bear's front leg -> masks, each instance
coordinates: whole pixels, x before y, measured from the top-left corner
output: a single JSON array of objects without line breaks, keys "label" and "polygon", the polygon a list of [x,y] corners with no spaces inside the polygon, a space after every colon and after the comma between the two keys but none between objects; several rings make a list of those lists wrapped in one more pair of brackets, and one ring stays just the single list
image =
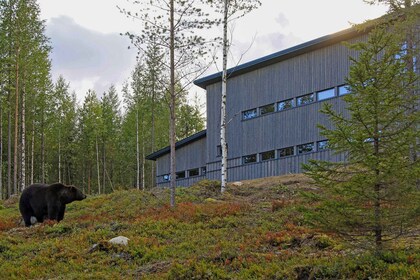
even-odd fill
[{"label": "bear's front leg", "polygon": [[54,220],[59,221],[58,218],[59,217],[60,205],[55,204],[52,204],[48,205],[48,219],[50,220]]},{"label": "bear's front leg", "polygon": [[64,206],[63,204],[59,210],[58,214],[58,218],[57,221],[59,221],[63,220],[65,211],[65,203]]}]

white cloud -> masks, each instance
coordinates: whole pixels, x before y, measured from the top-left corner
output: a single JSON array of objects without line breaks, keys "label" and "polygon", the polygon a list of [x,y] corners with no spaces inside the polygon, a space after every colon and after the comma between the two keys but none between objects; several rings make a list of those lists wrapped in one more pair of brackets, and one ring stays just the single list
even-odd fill
[{"label": "white cloud", "polygon": [[70,83],[72,88],[75,89],[78,96],[83,96],[88,89],[94,89],[99,96],[113,84],[117,84],[129,77],[130,73],[134,66],[136,54],[135,50],[128,48],[130,41],[116,33],[102,33],[87,29],[79,25],[71,18],[64,16],[53,18],[47,23],[47,36],[51,38],[53,49],[51,54],[53,78],[63,75]]}]

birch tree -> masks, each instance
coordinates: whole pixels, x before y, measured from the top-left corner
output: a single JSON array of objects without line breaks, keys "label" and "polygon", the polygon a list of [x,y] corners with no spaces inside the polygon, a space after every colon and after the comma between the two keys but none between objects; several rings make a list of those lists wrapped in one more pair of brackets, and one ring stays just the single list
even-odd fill
[{"label": "birch tree", "polygon": [[229,22],[250,12],[262,4],[259,0],[223,0],[223,24],[223,38],[222,45],[223,43],[222,68],[223,68],[222,72],[221,117],[220,128],[221,126],[220,134],[222,154],[221,163],[221,193],[225,191],[227,180],[227,167],[228,147],[226,139],[227,120],[226,117],[227,87],[228,75],[227,71],[228,61],[228,54],[231,44],[228,38],[228,26]]},{"label": "birch tree", "polygon": [[[134,1],[135,4],[140,4],[142,8],[139,13],[134,13],[121,9],[126,15],[140,20],[143,26],[142,34],[138,35],[127,33],[134,45],[141,49],[150,42],[152,37],[167,53],[166,59],[163,64],[168,72],[169,79],[166,83],[170,112],[170,134],[169,138],[170,146],[170,172],[171,176],[170,183],[171,194],[170,205],[175,207],[176,167],[175,147],[176,139],[176,110],[179,94],[185,90],[192,82],[196,78],[204,71],[202,61],[206,54],[206,40],[201,36],[196,33],[202,30],[211,27],[218,20],[211,20],[208,14],[202,10],[200,1],[192,0],[162,0],[148,1],[145,0],[141,1]],[[175,85],[180,85],[179,90]]]}]

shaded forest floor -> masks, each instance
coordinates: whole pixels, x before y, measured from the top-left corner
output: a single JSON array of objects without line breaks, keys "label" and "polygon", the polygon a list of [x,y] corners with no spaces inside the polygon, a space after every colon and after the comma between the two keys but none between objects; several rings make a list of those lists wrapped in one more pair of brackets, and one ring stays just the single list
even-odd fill
[{"label": "shaded forest floor", "polygon": [[[204,181],[191,188],[181,188],[177,190],[177,206],[173,209],[168,206],[170,192],[165,189],[155,189],[147,191],[125,190],[106,195],[92,196],[83,201],[68,204],[64,221],[57,224],[48,222],[28,228],[19,225],[20,217],[16,201],[0,201],[0,279],[420,279],[420,243],[418,237],[399,241],[392,253],[378,257],[345,244],[332,234],[320,232],[305,219],[305,211],[310,211],[314,207],[303,202],[302,192],[317,191],[303,175],[288,175],[244,182],[240,185],[230,184],[226,193],[221,196],[216,182]],[[108,240],[120,235],[129,237],[128,246],[108,244]]]}]

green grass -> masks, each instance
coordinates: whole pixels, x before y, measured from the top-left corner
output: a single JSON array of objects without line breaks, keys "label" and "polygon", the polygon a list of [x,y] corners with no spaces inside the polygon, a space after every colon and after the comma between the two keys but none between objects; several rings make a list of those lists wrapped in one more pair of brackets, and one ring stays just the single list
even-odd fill
[{"label": "green grass", "polygon": [[[15,201],[0,203],[0,279],[309,279],[420,279],[420,253],[418,239],[401,240],[391,253],[378,257],[344,243],[334,235],[320,232],[306,223],[303,211],[311,211],[310,204],[303,210],[299,191],[313,191],[306,178],[300,175],[294,175],[245,182],[241,187],[230,186],[224,195],[219,195],[217,183],[207,181],[190,188],[177,189],[177,205],[174,209],[168,206],[169,190],[156,189],[144,192],[135,190],[121,191],[106,195],[96,196],[68,205],[64,220],[57,224],[48,222],[28,228],[19,225],[20,215]],[[130,238],[128,246],[110,245],[107,240],[120,235]],[[100,244],[93,250],[93,244]]]}]

